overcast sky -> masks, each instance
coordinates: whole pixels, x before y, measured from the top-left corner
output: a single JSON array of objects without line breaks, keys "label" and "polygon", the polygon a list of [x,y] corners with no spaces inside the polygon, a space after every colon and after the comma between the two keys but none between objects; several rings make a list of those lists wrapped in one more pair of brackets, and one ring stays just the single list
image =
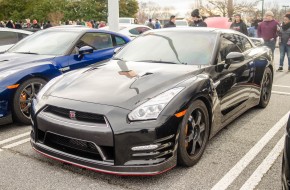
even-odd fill
[{"label": "overcast sky", "polygon": [[[139,0],[139,2],[149,2],[149,1],[157,3],[161,6],[172,6],[176,8],[177,12],[181,13],[180,14],[180,15],[184,15],[186,13],[191,10],[192,5],[194,4],[195,0]],[[281,7],[283,5],[288,5],[290,9],[290,0],[264,0],[265,5],[270,3],[274,1],[279,3]],[[258,3],[258,8],[262,6],[260,1],[259,5]],[[204,0],[201,1],[204,3],[206,3],[206,1]],[[253,1],[251,0],[246,0],[249,1]],[[243,0],[240,0],[241,1]]]}]

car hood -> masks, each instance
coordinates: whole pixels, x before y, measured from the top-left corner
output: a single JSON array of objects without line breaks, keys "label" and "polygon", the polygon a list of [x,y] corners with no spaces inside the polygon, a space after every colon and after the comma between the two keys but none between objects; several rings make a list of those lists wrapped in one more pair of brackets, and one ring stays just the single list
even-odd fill
[{"label": "car hood", "polygon": [[56,56],[50,55],[38,55],[28,54],[10,53],[3,53],[5,54],[0,54],[0,72],[18,67],[21,68],[21,67],[26,68],[27,68],[27,65],[32,63],[44,61],[48,61],[54,58]]},{"label": "car hood", "polygon": [[127,109],[132,109],[143,102],[169,89],[174,87],[183,81],[194,76],[203,71],[198,66],[169,64],[137,62],[127,62],[112,60],[106,65],[89,69],[84,72],[77,72],[64,77],[46,93],[48,95],[61,98],[114,106],[115,106]]}]

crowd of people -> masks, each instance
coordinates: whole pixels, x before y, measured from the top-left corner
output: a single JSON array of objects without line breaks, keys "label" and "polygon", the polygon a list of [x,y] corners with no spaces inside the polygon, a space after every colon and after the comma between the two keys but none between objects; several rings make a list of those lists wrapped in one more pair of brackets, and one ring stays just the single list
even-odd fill
[{"label": "crowd of people", "polygon": [[[238,31],[250,37],[254,37],[263,38],[265,45],[269,47],[272,51],[273,55],[276,47],[277,39],[279,40],[280,60],[278,71],[283,71],[283,62],[286,55],[288,59],[288,71],[290,71],[290,13],[285,14],[284,19],[282,23],[280,23],[274,19],[274,15],[272,11],[267,11],[264,15],[264,19],[262,20],[256,19],[251,22],[251,26],[247,27],[240,14],[235,15],[230,28],[234,30]],[[19,21],[15,23],[11,20],[5,21],[0,21],[0,27],[5,27],[10,28],[21,29],[25,28],[38,30],[48,28],[53,26],[50,21],[38,23],[38,22],[35,18],[31,24],[30,19],[25,19],[25,22]],[[101,28],[106,26],[106,22],[102,21],[97,21],[93,20],[87,21],[81,20],[71,21],[69,20],[65,22],[59,24],[62,25],[81,25],[92,28]],[[194,27],[207,27],[207,24],[203,20],[197,8],[191,12],[192,21],[190,22],[189,26]],[[162,27],[160,22],[157,18],[153,23],[153,19],[148,19],[147,26],[153,29],[159,29]],[[166,24],[164,24],[163,28],[176,27],[176,18],[173,14],[169,20]]]},{"label": "crowd of people", "polygon": [[[262,38],[264,41],[264,45],[268,46],[271,50],[274,57],[274,52],[277,44],[277,40],[279,40],[278,45],[279,43],[280,56],[279,67],[276,71],[283,71],[283,67],[285,56],[287,56],[288,64],[288,70],[290,73],[290,13],[285,14],[283,22],[279,22],[274,19],[274,15],[272,11],[267,11],[264,15],[264,20],[256,19],[252,21],[250,26],[248,27],[241,17],[241,14],[236,14],[230,26],[230,29],[240,32],[250,37]],[[199,9],[196,9],[191,12],[192,21],[189,26],[194,27],[207,27],[207,24],[203,20],[199,13]],[[176,27],[176,18],[173,14],[167,23],[162,28]],[[149,21],[147,24],[148,27],[155,29],[161,28],[160,23],[157,18],[154,25],[151,18]]]},{"label": "crowd of people", "polygon": [[[12,28],[17,29],[33,29],[37,30],[49,28],[53,26],[50,21],[43,22],[39,23],[35,18],[31,23],[30,19],[25,19],[25,22],[21,21],[18,21],[14,23],[13,20],[4,21],[0,21],[0,27]],[[64,22],[60,22],[59,25],[81,25],[92,28],[101,28],[106,26],[106,22],[105,21],[101,21],[89,20],[91,21],[78,20],[74,21],[68,20]]]}]

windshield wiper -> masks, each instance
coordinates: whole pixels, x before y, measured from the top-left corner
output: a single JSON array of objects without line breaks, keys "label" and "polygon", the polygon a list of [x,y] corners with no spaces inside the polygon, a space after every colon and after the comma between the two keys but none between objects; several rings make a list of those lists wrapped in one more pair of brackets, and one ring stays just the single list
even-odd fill
[{"label": "windshield wiper", "polygon": [[31,54],[38,55],[38,53],[32,52],[12,52],[14,53],[27,54]]},{"label": "windshield wiper", "polygon": [[159,60],[161,61],[153,60],[141,60],[139,61],[139,60],[135,62],[143,62],[156,63],[160,63],[173,64],[181,64],[179,63],[167,61],[163,61]]},{"label": "windshield wiper", "polygon": [[114,60],[119,60],[124,61],[124,59],[122,58],[116,57],[111,58]]}]

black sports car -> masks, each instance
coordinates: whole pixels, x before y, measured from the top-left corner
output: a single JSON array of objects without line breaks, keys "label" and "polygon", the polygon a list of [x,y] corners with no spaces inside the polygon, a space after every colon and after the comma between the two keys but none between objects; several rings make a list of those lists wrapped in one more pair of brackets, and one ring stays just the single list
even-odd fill
[{"label": "black sports car", "polygon": [[270,99],[273,75],[272,55],[270,50],[266,47],[257,47],[243,34],[229,30],[206,28],[175,28],[147,32],[134,40],[119,51],[111,61],[102,66],[83,69],[66,74],[51,81],[42,89],[33,103],[32,117],[33,123],[31,137],[32,146],[36,151],[54,159],[97,171],[121,175],[156,175],[171,169],[178,163],[185,166],[192,166],[201,158],[207,143],[216,133],[248,109],[255,106],[266,107]]},{"label": "black sports car", "polygon": [[286,129],[287,129],[287,134],[285,138],[285,143],[283,155],[282,164],[282,182],[283,190],[289,190],[290,188],[290,164],[289,166],[290,160],[290,114],[289,117]]}]

